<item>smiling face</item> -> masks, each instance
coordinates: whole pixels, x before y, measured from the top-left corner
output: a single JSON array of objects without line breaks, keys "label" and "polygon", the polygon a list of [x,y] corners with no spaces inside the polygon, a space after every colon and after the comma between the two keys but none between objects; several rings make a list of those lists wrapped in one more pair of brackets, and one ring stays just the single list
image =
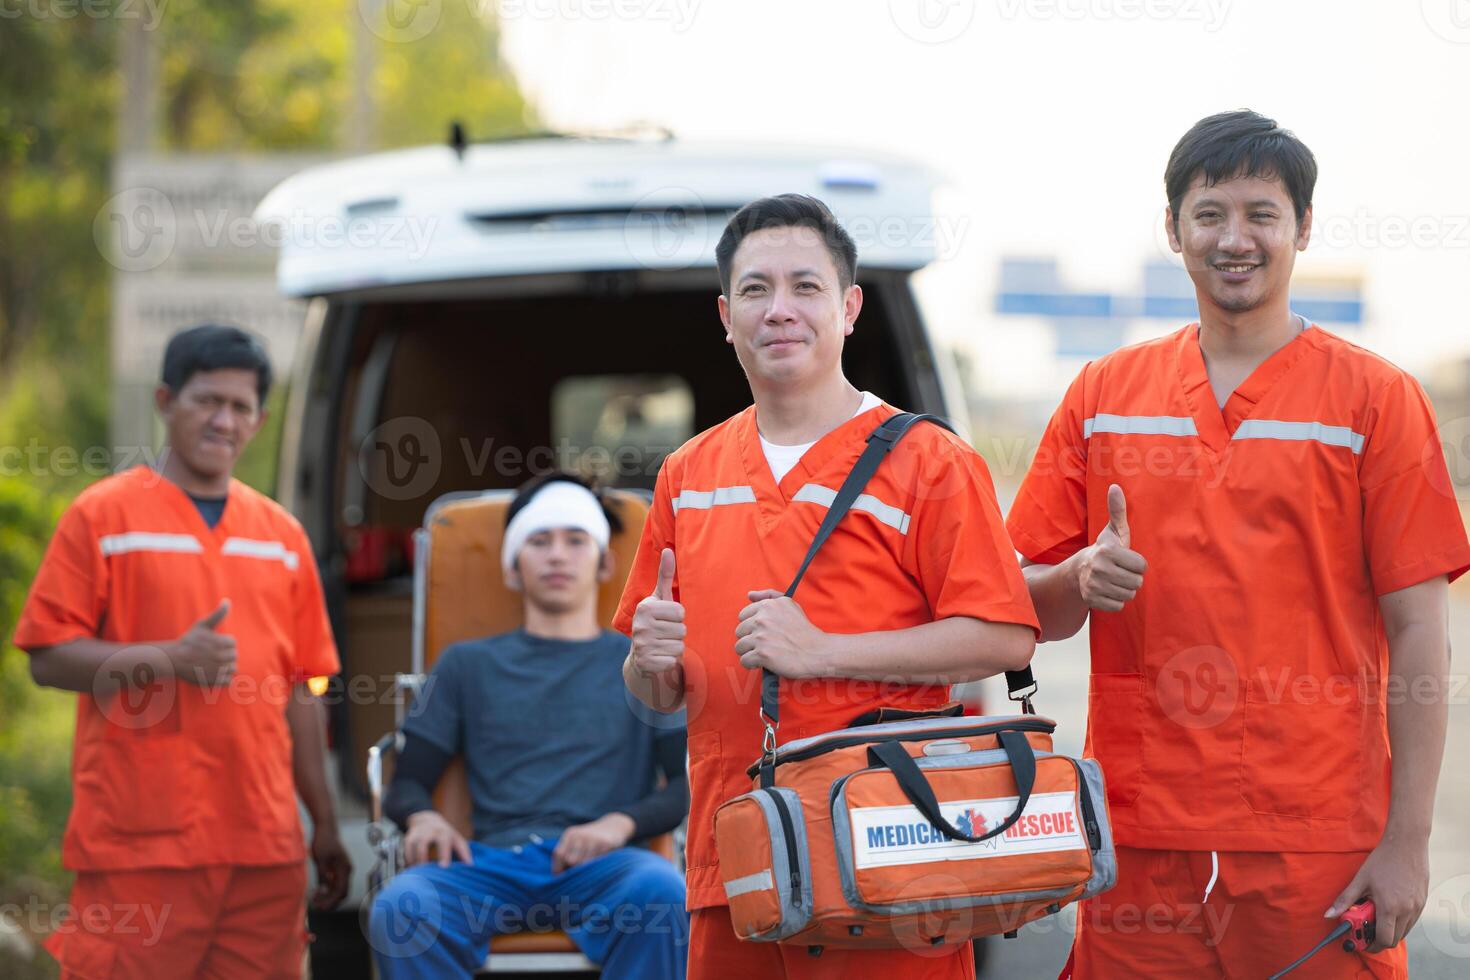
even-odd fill
[{"label": "smiling face", "polygon": [[857,285],[842,286],[833,256],[817,230],[804,226],[765,228],[744,237],[731,262],[730,293],[719,298],[718,304],[727,337],[753,386],[794,390],[820,385],[841,371],[841,355],[845,336],[850,335],[861,308],[862,292]]},{"label": "smiling face", "polygon": [[240,455],[265,421],[265,413],[259,401],[257,372],[249,369],[225,368],[193,373],[177,392],[161,384],[155,394],[155,403],[164,421],[170,454],[199,480],[215,480],[229,475]]},{"label": "smiling face", "polygon": [[515,568],[508,578],[508,584],[523,593],[526,602],[549,614],[563,614],[595,607],[599,584],[612,575],[612,552],[604,552],[590,534],[580,528],[569,527],[544,530],[531,535],[517,554]]},{"label": "smiling face", "polygon": [[1203,308],[1207,303],[1230,314],[1244,312],[1286,299],[1296,251],[1305,250],[1310,236],[1312,209],[1308,206],[1300,223],[1296,219],[1291,197],[1280,179],[1255,176],[1235,178],[1208,185],[1202,175],[1195,178],[1180,201],[1178,211],[1168,210],[1165,217],[1171,248],[1182,256]]}]

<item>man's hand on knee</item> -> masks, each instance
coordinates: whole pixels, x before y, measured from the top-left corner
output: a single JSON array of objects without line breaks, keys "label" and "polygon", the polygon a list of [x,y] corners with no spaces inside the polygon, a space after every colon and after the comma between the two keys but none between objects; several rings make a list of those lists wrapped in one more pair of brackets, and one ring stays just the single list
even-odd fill
[{"label": "man's hand on knee", "polygon": [[575,825],[566,829],[561,836],[553,852],[552,871],[558,874],[569,868],[594,859],[626,845],[630,840],[635,829],[634,821],[624,813],[611,812],[587,824]]},{"label": "man's hand on knee", "polygon": [[447,867],[451,862],[453,856],[457,856],[466,863],[472,863],[472,856],[467,841],[441,814],[433,810],[422,810],[410,815],[407,820],[407,831],[404,842],[405,863],[411,866],[435,859],[441,867]]}]

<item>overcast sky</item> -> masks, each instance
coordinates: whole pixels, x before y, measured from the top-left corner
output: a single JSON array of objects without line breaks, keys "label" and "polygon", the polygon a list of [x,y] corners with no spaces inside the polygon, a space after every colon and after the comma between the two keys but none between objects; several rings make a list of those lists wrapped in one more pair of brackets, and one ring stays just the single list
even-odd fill
[{"label": "overcast sky", "polygon": [[987,387],[1031,390],[1049,374],[1048,346],[1025,321],[991,315],[989,307],[1000,255],[1056,255],[1069,287],[1134,292],[1143,260],[1161,255],[1162,170],[1173,143],[1198,117],[1243,105],[1271,115],[1302,138],[1317,156],[1316,239],[1298,263],[1298,273],[1363,278],[1369,319],[1361,341],[1422,375],[1470,348],[1470,0],[826,0],[484,0],[498,4],[506,55],[548,122],[557,128],[612,127],[640,120],[666,125],[683,138],[744,139],[898,148],[932,164],[953,180],[952,202],[967,230],[958,253],[926,277],[923,291],[935,322],[952,338],[975,349]]}]

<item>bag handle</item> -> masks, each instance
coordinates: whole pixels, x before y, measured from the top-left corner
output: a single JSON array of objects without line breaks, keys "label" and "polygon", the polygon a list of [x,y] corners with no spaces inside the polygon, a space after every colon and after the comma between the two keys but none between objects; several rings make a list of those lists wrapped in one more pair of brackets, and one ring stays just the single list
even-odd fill
[{"label": "bag handle", "polygon": [[1029,741],[1024,734],[1014,731],[1001,731],[997,736],[1006,754],[1018,791],[1018,802],[1013,812],[996,828],[980,835],[965,834],[944,817],[932,788],[920,768],[899,742],[892,740],[881,742],[869,748],[869,762],[875,766],[888,769],[909,801],[936,827],[951,840],[977,843],[999,835],[1011,827],[1022,815],[1034,788],[1036,773],[1036,758]]},{"label": "bag handle", "polygon": [[[883,421],[868,437],[867,445],[839,489],[785,595],[791,598],[817,553],[870,480],[887,454],[918,421],[929,421],[954,433],[953,425],[938,415],[899,412]],[[763,667],[760,712],[764,727],[763,749],[760,770],[760,786],[774,786],[774,760],[776,745],[776,732],[779,727],[779,676]],[[1006,671],[1008,698],[1022,704],[1024,714],[1035,713],[1030,700],[1038,687],[1029,666],[1017,671]]]}]

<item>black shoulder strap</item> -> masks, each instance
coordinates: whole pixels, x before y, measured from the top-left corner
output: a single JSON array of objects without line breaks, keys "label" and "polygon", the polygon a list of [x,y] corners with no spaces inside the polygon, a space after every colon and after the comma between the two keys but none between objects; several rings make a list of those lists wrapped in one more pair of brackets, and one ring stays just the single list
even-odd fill
[{"label": "black shoulder strap", "polygon": [[[880,424],[868,438],[867,445],[836,494],[791,584],[784,594],[792,597],[814,557],[875,473],[883,459],[916,422],[929,421],[953,432],[953,427],[942,417],[930,414],[897,413]],[[779,727],[779,676],[763,668],[762,675],[761,712],[765,725],[765,740],[761,770],[762,786],[774,785],[775,730]],[[1020,700],[1030,714],[1030,696],[1035,693],[1036,685],[1029,666],[1019,671],[1006,671],[1006,681],[1012,700]]]}]

